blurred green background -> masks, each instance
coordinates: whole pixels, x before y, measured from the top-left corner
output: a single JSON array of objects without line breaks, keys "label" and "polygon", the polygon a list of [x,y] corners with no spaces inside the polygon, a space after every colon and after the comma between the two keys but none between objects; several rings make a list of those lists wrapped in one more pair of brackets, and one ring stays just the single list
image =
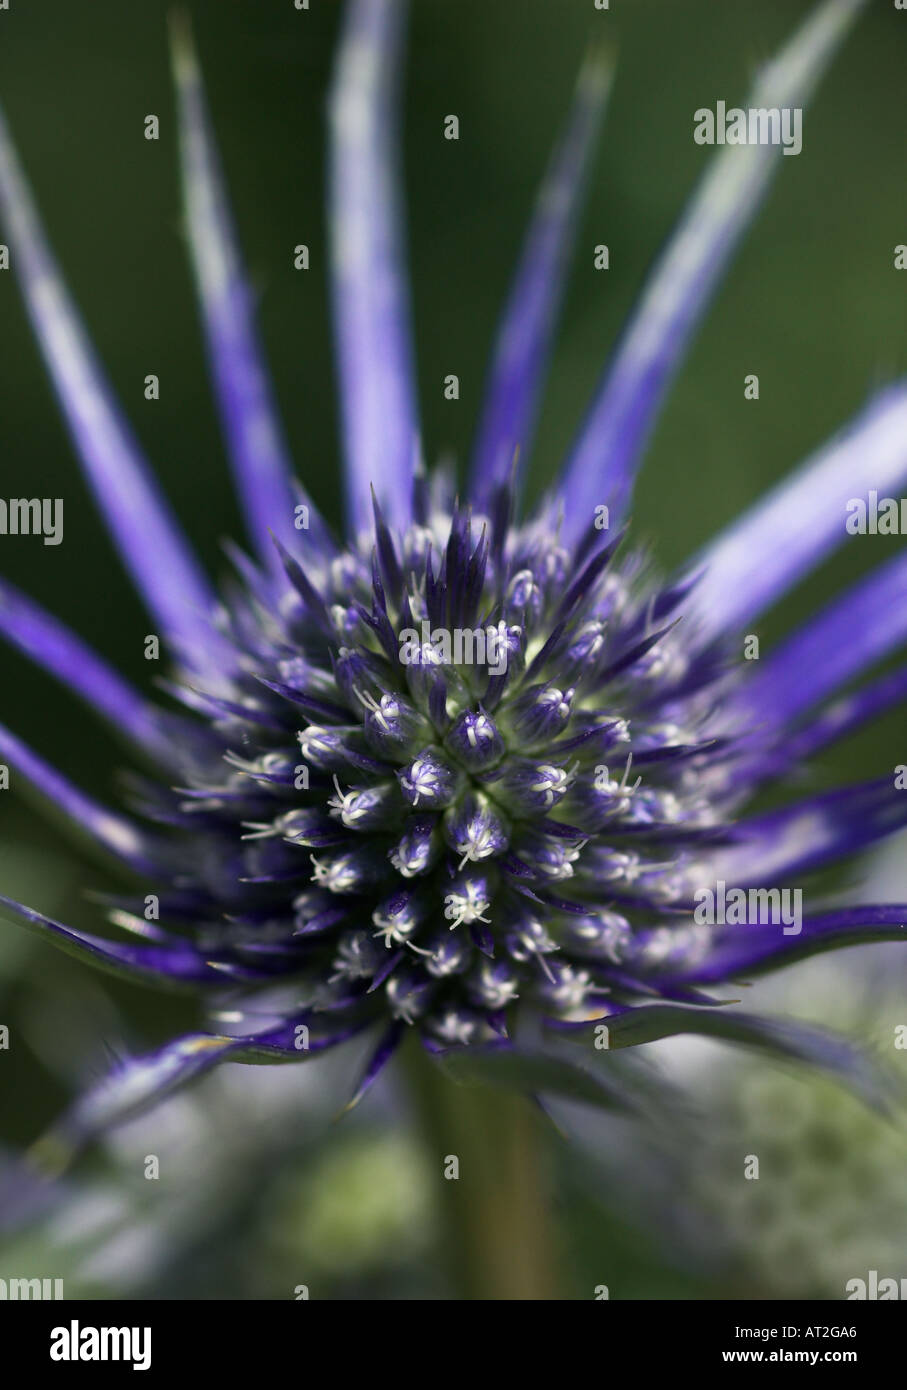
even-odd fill
[{"label": "blurred green background", "polygon": [[[753,69],[771,55],[812,6],[799,0],[613,0],[607,13],[583,0],[415,0],[409,34],[405,120],[406,196],[425,455],[468,457],[492,335],[539,179],[569,102],[574,78],[589,40],[605,34],[618,50],[617,78],[596,159],[530,474],[536,491],[553,475],[649,265],[711,153],[692,142],[692,111],[720,100],[743,104]],[[907,130],[903,106],[907,20],[888,0],[874,0],[805,113],[802,155],[781,160],[778,179],[697,339],[657,429],[633,507],[637,537],[651,541],[664,569],[678,563],[855,412],[873,389],[907,369],[907,273],[893,270],[893,246],[907,241]],[[111,381],[166,491],[212,573],[224,570],[220,539],[243,534],[209,389],[180,218],[174,113],[166,44],[166,5],[158,0],[16,1],[0,17],[0,95],[53,244]],[[245,258],[260,296],[260,327],[297,469],[326,515],[340,519],[337,417],[325,279],[324,106],[341,7],[327,0],[297,12],[291,0],[188,0]],[[137,681],[149,679],[142,641],[149,628],[83,485],[11,274],[0,274],[4,356],[0,381],[3,495],[64,497],[65,541],[56,549],[27,538],[0,538],[1,572],[61,616]],[[697,1296],[718,1287],[615,1219],[606,1199],[564,1158],[559,1187],[577,1290],[600,1283],[603,1246],[636,1295]],[[29,664],[3,649],[0,658],[1,719],[100,797],[115,797],[118,753],[101,726]],[[13,791],[0,796],[0,878],[4,891],[86,927],[98,921],[82,890],[110,885],[105,872],[74,849]],[[0,931],[0,1016],[21,1037],[54,1031],[44,1012],[83,998],[80,968],[8,930]],[[37,1041],[3,1057],[2,1141],[29,1140],[63,1103],[67,1086]],[[851,578],[889,554],[897,539],[862,537],[837,555],[757,629],[767,642]],[[104,981],[92,985],[85,1008],[128,1015],[131,1043],[146,1046],[194,1017],[189,1005]],[[904,760],[902,715],[894,714],[827,756],[813,781],[857,777]],[[232,1288],[243,1296],[270,1295],[274,1287],[251,1259]],[[392,1296],[379,1260],[356,1284],[356,1296]],[[310,245],[311,270],[293,270],[292,247]],[[611,270],[593,270],[593,246],[608,243]],[[442,378],[459,374],[461,400],[444,401]],[[760,375],[760,401],[744,401],[743,376]],[[446,114],[460,116],[459,142],[441,138]],[[160,376],[161,400],[144,401],[143,378]],[[145,115],[160,116],[160,141],[143,139]],[[423,1287],[410,1268],[406,1289]]]}]

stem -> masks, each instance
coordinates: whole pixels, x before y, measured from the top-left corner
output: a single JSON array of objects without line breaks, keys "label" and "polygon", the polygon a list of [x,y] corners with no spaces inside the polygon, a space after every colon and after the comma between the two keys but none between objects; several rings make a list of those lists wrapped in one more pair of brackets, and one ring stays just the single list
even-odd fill
[{"label": "stem", "polygon": [[[559,1298],[557,1244],[551,1221],[551,1202],[541,1141],[541,1119],[524,1096],[506,1090],[452,1083],[424,1054],[414,1039],[402,1049],[410,1080],[410,1098],[441,1188],[442,1234],[458,1298],[480,1300],[549,1300]],[[446,1177],[451,1157],[458,1159],[459,1177]]]}]

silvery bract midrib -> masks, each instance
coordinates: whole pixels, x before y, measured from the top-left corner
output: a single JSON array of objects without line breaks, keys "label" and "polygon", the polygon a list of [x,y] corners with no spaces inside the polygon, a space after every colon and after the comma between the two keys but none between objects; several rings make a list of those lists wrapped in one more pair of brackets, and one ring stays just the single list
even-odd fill
[{"label": "silvery bract midrib", "polygon": [[[190,551],[109,391],[57,270],[5,128],[0,127],[0,204],[14,268],[88,481],[173,662],[169,707],[154,705],[51,617],[5,583],[0,588],[0,630],[157,762],[129,814],[98,804],[5,730],[0,755],[137,874],[134,895],[109,900],[117,935],[88,936],[5,898],[6,913],[100,966],[200,991],[215,1026],[120,1067],[62,1120],[53,1141],[64,1152],[218,1060],[301,1061],[361,1032],[375,1040],[359,1095],[409,1033],[448,1064],[463,1056],[535,1092],[559,1087],[607,1105],[617,1098],[608,1052],[676,1032],[711,1033],[829,1066],[875,1096],[875,1077],[855,1047],[829,1034],[720,1007],[716,987],[831,946],[902,936],[903,903],[806,911],[796,935],[767,923],[701,925],[692,919],[694,893],[710,883],[785,887],[907,823],[907,802],[887,768],[861,784],[748,815],[750,796],[905,694],[907,671],[853,685],[907,636],[907,558],[883,565],[757,663],[739,661],[751,622],[843,540],[847,498],[898,487],[907,474],[907,388],[888,387],[840,435],[676,575],[662,580],[621,529],[641,452],[682,353],[780,158],[777,145],[730,146],[717,155],[652,273],[559,475],[534,515],[521,509],[520,470],[528,454],[570,242],[610,72],[595,58],[583,67],[571,116],[542,188],[497,339],[468,488],[423,465],[401,240],[395,119],[403,14],[397,0],[355,0],[348,6],[329,111],[331,270],[349,533],[336,541],[295,476],[276,416],[207,122],[198,67],[183,25],[173,27],[187,227],[217,399],[255,558],[234,551],[237,574],[217,596]],[[803,104],[860,6],[857,0],[827,0],[755,82],[754,105]]]}]

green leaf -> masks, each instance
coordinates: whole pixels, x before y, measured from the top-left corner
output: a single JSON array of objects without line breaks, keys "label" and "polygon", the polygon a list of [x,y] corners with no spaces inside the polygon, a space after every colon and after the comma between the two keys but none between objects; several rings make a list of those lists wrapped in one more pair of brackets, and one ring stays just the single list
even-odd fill
[{"label": "green leaf", "polygon": [[440,1056],[438,1062],[442,1070],[453,1080],[461,1084],[480,1084],[534,1094],[540,1092],[614,1111],[629,1113],[638,1109],[636,1098],[625,1093],[616,1083],[592,1074],[571,1060],[551,1054],[514,1048],[491,1047],[482,1049],[470,1048],[450,1051]]},{"label": "green leaf", "polygon": [[608,1029],[609,1049],[632,1047],[679,1034],[696,1034],[757,1048],[773,1056],[811,1064],[829,1072],[845,1083],[872,1108],[889,1111],[896,1094],[891,1076],[865,1052],[845,1037],[789,1019],[775,1019],[728,1010],[692,1009],[666,1004],[641,1006],[600,1020]]}]

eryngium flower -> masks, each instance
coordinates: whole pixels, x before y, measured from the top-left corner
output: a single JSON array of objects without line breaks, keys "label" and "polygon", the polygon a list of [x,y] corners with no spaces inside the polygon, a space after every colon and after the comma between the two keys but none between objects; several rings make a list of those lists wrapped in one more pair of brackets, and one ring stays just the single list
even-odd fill
[{"label": "eryngium flower", "polygon": [[[276,421],[208,128],[198,68],[182,26],[173,37],[187,222],[214,382],[256,560],[234,551],[238,577],[216,598],[163,501],[107,389],[46,243],[7,133],[0,133],[0,197],[15,270],[90,485],[175,663],[170,693],[183,709],[160,710],[34,603],[3,585],[0,626],[7,637],[88,701],[156,763],[160,779],[138,781],[132,816],[99,805],[5,731],[0,753],[138,876],[135,896],[111,899],[111,921],[134,939],[88,936],[7,899],[6,911],[99,965],[229,998],[229,1020],[121,1067],[63,1120],[55,1139],[65,1150],[218,1060],[303,1060],[367,1029],[376,1035],[360,1094],[407,1033],[455,1067],[458,1057],[536,1092],[557,1089],[606,1104],[618,1094],[604,1051],[680,1032],[708,1032],[817,1061],[871,1087],[859,1054],[835,1037],[718,1007],[707,989],[833,946],[902,935],[903,903],[805,912],[797,934],[754,914],[734,925],[694,921],[696,892],[710,884],[781,889],[907,823],[907,801],[891,775],[752,815],[747,799],[904,694],[905,670],[836,696],[905,638],[907,567],[903,554],[870,575],[757,664],[738,661],[752,621],[844,538],[847,498],[895,487],[907,476],[907,388],[890,386],[835,440],[682,570],[663,580],[620,530],[640,453],[682,351],[778,160],[780,145],[727,146],[714,162],[657,264],[558,479],[533,516],[519,515],[519,460],[526,457],[577,205],[609,74],[598,58],[584,67],[567,131],[546,177],[500,331],[468,489],[459,499],[446,472],[422,468],[398,222],[393,119],[401,14],[396,0],[354,0],[348,10],[331,103],[329,222],[348,513],[347,541],[337,542],[292,474]],[[750,104],[762,108],[801,106],[858,7],[857,0],[828,0],[758,79]],[[578,1033],[595,1070],[568,1063],[553,1030]]]}]

